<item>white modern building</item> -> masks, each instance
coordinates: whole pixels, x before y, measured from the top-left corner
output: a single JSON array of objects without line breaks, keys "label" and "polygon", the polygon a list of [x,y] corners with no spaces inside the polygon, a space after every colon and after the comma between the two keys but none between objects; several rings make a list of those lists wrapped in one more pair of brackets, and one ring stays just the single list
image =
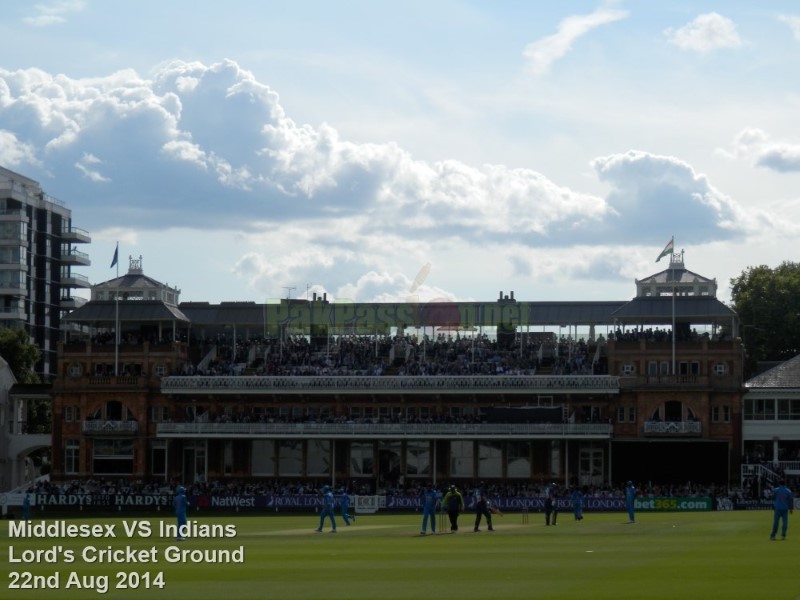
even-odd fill
[{"label": "white modern building", "polygon": [[63,338],[62,319],[65,313],[83,304],[84,300],[73,296],[73,289],[90,287],[89,278],[72,270],[76,267],[91,265],[88,254],[78,250],[78,245],[90,243],[91,239],[87,232],[73,226],[71,212],[62,202],[45,193],[38,182],[0,166],[0,328],[25,329],[31,341],[41,350],[43,356],[36,370],[45,382],[55,373],[57,342]]}]

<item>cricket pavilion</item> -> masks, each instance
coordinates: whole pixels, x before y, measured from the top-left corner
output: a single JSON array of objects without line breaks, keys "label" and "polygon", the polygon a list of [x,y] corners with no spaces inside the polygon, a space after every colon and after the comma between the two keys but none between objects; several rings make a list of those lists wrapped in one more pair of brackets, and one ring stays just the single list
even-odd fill
[{"label": "cricket pavilion", "polygon": [[628,479],[673,482],[727,482],[738,478],[741,456],[742,351],[737,315],[716,298],[716,282],[685,269],[682,253],[671,255],[668,268],[637,282],[633,300],[542,302],[517,300],[512,292],[487,302],[386,303],[332,302],[325,295],[260,304],[251,302],[179,303],[179,291],[144,275],[141,259],[130,259],[128,273],[93,287],[91,300],[67,316],[71,333],[58,347],[58,374],[53,384],[53,480],[96,479],[176,482],[271,479],[345,483],[366,494],[423,482],[503,481],[522,485],[553,480],[580,485],[616,485]]}]

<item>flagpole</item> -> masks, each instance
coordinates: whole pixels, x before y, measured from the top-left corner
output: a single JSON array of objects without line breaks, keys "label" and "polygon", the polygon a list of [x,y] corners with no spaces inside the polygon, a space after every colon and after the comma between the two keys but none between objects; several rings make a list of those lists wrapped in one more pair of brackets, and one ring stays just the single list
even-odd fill
[{"label": "flagpole", "polygon": [[[120,341],[119,322],[119,288],[117,287],[115,294],[115,377],[119,375],[119,345]],[[118,241],[117,243],[114,257],[114,261],[116,268],[116,280],[119,276],[118,245]]]},{"label": "flagpole", "polygon": [[[677,291],[677,288],[673,272],[673,283],[672,306],[672,371],[673,377],[677,375],[676,368],[676,334],[675,299]],[[673,269],[674,251],[674,235],[673,235],[670,242],[671,246],[672,246],[670,254],[670,268]]]}]

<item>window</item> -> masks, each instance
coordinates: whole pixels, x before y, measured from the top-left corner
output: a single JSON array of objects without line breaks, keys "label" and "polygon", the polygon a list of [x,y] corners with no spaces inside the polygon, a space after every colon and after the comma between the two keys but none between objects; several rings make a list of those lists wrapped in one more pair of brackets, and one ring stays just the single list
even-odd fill
[{"label": "window", "polygon": [[728,370],[727,364],[722,362],[714,363],[713,370],[714,375],[725,375]]},{"label": "window", "polygon": [[431,443],[426,440],[408,440],[406,448],[406,474],[411,477],[418,476],[430,476],[431,472]]},{"label": "window", "polygon": [[712,421],[718,423],[726,423],[730,422],[730,407],[726,405],[719,406],[712,406]]},{"label": "window", "polygon": [[66,406],[64,410],[64,421],[67,422],[72,422],[73,418],[73,407],[71,406]]},{"label": "window", "polygon": [[81,363],[73,363],[69,365],[68,375],[71,377],[81,377],[83,369]]},{"label": "window", "polygon": [[166,476],[166,440],[151,440],[151,474],[157,476]]},{"label": "window", "polygon": [[620,405],[617,409],[617,421],[620,422],[624,422],[625,420],[625,407]]},{"label": "window", "polygon": [[155,365],[154,369],[154,373],[156,377],[163,377],[167,375],[167,369],[165,365],[159,364],[160,365]]},{"label": "window", "polygon": [[775,399],[745,399],[745,409],[744,420],[775,420]]},{"label": "window", "polygon": [[252,475],[257,476],[270,476],[274,475],[275,453],[275,444],[274,440],[252,440],[251,457],[252,471]]},{"label": "window", "polygon": [[133,440],[123,439],[95,439],[93,446],[93,473],[98,474],[133,474]]},{"label": "window", "polygon": [[479,477],[494,478],[498,478],[502,476],[502,446],[500,442],[482,441],[478,441],[478,473]]},{"label": "window", "polygon": [[68,474],[77,474],[79,471],[79,460],[80,444],[79,440],[66,440],[65,449],[64,468],[64,472]]},{"label": "window", "polygon": [[778,399],[778,420],[800,420],[800,399]]},{"label": "window", "polygon": [[654,376],[658,375],[658,362],[656,361],[649,361],[648,364],[648,375],[650,376]]},{"label": "window", "polygon": [[623,375],[631,375],[635,373],[635,365],[632,363],[624,363],[621,368],[621,371]]},{"label": "window", "polygon": [[234,456],[233,447],[233,440],[223,440],[223,471],[225,475],[231,475],[233,471]]},{"label": "window", "polygon": [[635,406],[630,406],[628,409],[628,419],[631,423],[636,421],[636,410]]},{"label": "window", "polygon": [[155,422],[164,421],[170,421],[170,416],[169,407],[165,406],[152,406],[151,409],[151,420]]},{"label": "window", "polygon": [[474,468],[473,463],[474,449],[472,441],[450,441],[450,474],[454,477],[474,477]]},{"label": "window", "polygon": [[307,474],[311,476],[328,476],[332,473],[331,463],[332,451],[331,440],[312,439],[307,441]]},{"label": "window", "polygon": [[350,449],[350,476],[372,476],[374,463],[374,446],[372,442],[352,442]]},{"label": "window", "polygon": [[670,373],[670,363],[667,361],[661,361],[660,364],[660,374],[663,375],[669,375]]},{"label": "window", "polygon": [[506,475],[510,478],[530,478],[532,470],[531,453],[531,446],[530,442],[518,442],[512,441],[507,443]]},{"label": "window", "polygon": [[278,442],[279,450],[278,454],[279,474],[282,476],[297,476],[302,475],[303,457],[303,445],[301,440],[281,440]]}]

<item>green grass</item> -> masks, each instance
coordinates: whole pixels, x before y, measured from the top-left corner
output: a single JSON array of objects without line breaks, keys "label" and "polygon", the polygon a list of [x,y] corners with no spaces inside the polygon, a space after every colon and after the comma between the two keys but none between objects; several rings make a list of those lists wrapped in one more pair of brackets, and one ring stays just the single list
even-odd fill
[{"label": "green grass", "polygon": [[[180,543],[156,537],[128,539],[121,523],[134,517],[99,519],[67,518],[68,523],[116,523],[117,539],[10,539],[8,523],[0,523],[0,538],[4,547],[2,598],[127,598],[212,599],[216,600],[275,599],[484,599],[717,599],[795,599],[800,597],[800,579],[797,575],[798,546],[790,528],[788,541],[769,542],[772,512],[746,511],[739,512],[638,514],[636,524],[627,525],[623,514],[588,514],[578,523],[562,513],[558,527],[545,527],[541,514],[531,514],[527,525],[517,513],[495,518],[496,532],[472,533],[473,514],[462,515],[460,533],[419,536],[420,515],[363,515],[349,528],[340,521],[338,534],[313,532],[319,521],[314,514],[291,516],[216,516],[192,514],[191,521],[236,525],[237,535],[234,539],[192,539]],[[186,550],[233,548],[245,547],[245,564],[169,564],[164,561],[164,549],[174,545]],[[157,548],[158,564],[85,564],[79,552],[88,545],[106,548]],[[77,552],[74,564],[10,564],[10,545],[18,558],[26,550],[62,547]],[[8,589],[13,571],[45,575],[61,572],[59,591]],[[118,572],[164,573],[164,589],[113,590]],[[65,589],[70,570],[82,575],[109,575],[111,589],[105,594],[83,589]],[[145,518],[155,526],[159,519]]]}]

